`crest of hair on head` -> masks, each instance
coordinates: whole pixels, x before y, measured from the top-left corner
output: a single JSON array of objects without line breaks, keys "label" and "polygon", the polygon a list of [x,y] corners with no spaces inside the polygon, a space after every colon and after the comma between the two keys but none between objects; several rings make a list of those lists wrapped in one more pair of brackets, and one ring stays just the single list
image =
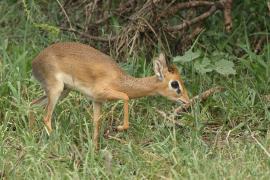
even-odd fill
[{"label": "crest of hair on head", "polygon": [[178,69],[176,65],[174,64],[173,64],[168,67],[168,71],[172,73],[178,73]]}]

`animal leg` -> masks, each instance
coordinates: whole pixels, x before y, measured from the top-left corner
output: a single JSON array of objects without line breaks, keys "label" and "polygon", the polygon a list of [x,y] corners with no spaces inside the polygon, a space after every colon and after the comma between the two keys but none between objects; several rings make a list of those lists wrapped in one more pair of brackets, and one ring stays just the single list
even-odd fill
[{"label": "animal leg", "polygon": [[121,125],[117,126],[117,130],[120,131],[127,130],[129,127],[129,119],[128,104],[128,100],[124,100],[124,118],[123,125]]},{"label": "animal leg", "polygon": [[104,93],[104,97],[106,97],[108,99],[113,100],[117,99],[122,100],[124,100],[124,116],[123,125],[121,125],[117,126],[117,130],[121,131],[126,130],[129,128],[129,118],[128,105],[129,99],[128,95],[122,92],[117,91],[113,90],[106,90]]},{"label": "animal leg", "polygon": [[94,130],[93,135],[93,141],[95,149],[98,150],[99,148],[99,131],[100,121],[101,103],[99,102],[94,101],[93,104],[93,110],[94,114],[93,121]]},{"label": "animal leg", "polygon": [[61,95],[62,91],[63,91],[64,85],[62,82],[55,82],[55,84],[51,87],[47,89],[47,93],[48,101],[46,108],[47,113],[43,120],[45,124],[48,134],[50,134],[52,130],[51,123],[51,119],[53,111],[58,100]]},{"label": "animal leg", "polygon": [[[47,97],[48,99],[47,95],[45,95],[41,97],[32,101],[30,105],[31,106],[35,105],[46,106],[44,105],[48,104],[48,100]],[[30,129],[32,129],[35,123],[34,113],[31,109],[29,112],[29,125]],[[65,98],[69,93],[71,91],[68,89],[64,89],[59,99],[61,100]]]}]

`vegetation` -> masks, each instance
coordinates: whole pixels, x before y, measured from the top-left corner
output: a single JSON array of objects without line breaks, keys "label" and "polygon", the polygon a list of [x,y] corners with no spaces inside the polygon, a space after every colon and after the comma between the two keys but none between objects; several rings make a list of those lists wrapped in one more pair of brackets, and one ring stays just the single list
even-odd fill
[{"label": "vegetation", "polygon": [[[269,179],[270,175],[270,73],[269,12],[266,1],[256,2],[252,0],[234,1],[232,11],[233,26],[231,32],[225,32],[222,12],[218,11],[202,23],[204,30],[188,41],[184,48],[173,48],[180,39],[169,39],[168,46],[164,47],[164,36],[154,45],[147,41],[140,42],[137,46],[117,53],[117,43],[111,46],[107,41],[101,41],[79,34],[77,30],[89,33],[98,37],[108,37],[110,30],[115,34],[122,32],[128,21],[124,21],[117,14],[113,14],[106,23],[101,25],[95,33],[91,28],[84,30],[87,16],[83,12],[92,1],[79,6],[79,1],[71,0],[63,1],[1,0],[0,5],[0,146],[0,177],[6,179],[154,179]],[[58,104],[53,121],[54,132],[48,137],[42,121],[43,113],[42,108],[34,107],[37,123],[32,131],[28,125],[28,115],[31,101],[43,94],[41,87],[31,76],[31,61],[42,49],[56,41],[79,41],[89,44],[115,57],[122,68],[131,74],[140,77],[152,74],[151,56],[162,50],[174,61],[181,70],[191,97],[215,86],[221,86],[225,88],[224,92],[214,94],[203,102],[198,102],[186,111],[176,115],[170,113],[180,105],[160,97],[149,97],[130,101],[130,129],[126,132],[106,132],[114,126],[121,123],[123,114],[122,102],[106,103],[103,109],[103,123],[101,129],[101,150],[95,154],[92,144],[92,104],[81,93],[73,92],[64,100]],[[165,21],[174,23],[182,17],[175,14]],[[64,30],[70,25],[78,28],[73,32]],[[120,1],[114,0],[111,6],[116,10]],[[97,18],[95,13],[88,23],[90,24]],[[192,28],[185,31],[186,36],[192,32]],[[104,3],[101,8],[109,7]],[[133,14],[128,11],[125,16]],[[67,14],[63,13],[63,7]]]}]

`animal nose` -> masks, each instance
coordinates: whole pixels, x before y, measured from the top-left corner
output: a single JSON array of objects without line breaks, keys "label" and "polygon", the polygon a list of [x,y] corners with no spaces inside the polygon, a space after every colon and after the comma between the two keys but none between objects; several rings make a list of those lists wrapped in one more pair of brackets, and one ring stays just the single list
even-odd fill
[{"label": "animal nose", "polygon": [[188,98],[180,97],[182,98],[177,99],[184,104],[189,104],[190,102],[189,98]]}]

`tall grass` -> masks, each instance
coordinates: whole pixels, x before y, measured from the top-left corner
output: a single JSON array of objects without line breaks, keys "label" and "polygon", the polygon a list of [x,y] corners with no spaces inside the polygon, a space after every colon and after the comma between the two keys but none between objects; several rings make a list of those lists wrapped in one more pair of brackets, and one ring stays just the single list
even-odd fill
[{"label": "tall grass", "polygon": [[[270,150],[270,119],[269,102],[265,100],[264,95],[269,94],[269,67],[270,45],[266,45],[264,51],[261,55],[255,55],[250,48],[248,25],[244,22],[230,35],[223,37],[228,41],[218,40],[208,34],[202,34],[202,43],[220,43],[220,50],[227,51],[238,36],[245,34],[241,42],[245,53],[241,58],[235,59],[237,75],[225,77],[214,72],[202,75],[198,74],[195,70],[192,63],[182,67],[190,94],[195,95],[212,86],[219,85],[226,87],[226,92],[212,96],[204,103],[195,105],[190,111],[176,117],[176,121],[180,122],[182,126],[175,125],[156,112],[156,108],[165,112],[169,112],[178,105],[160,97],[150,97],[130,101],[130,129],[126,132],[110,132],[111,139],[106,139],[103,135],[112,123],[116,125],[122,123],[123,111],[123,102],[104,103],[102,116],[104,120],[101,129],[101,149],[99,153],[94,152],[91,139],[92,131],[92,104],[84,96],[77,92],[73,92],[64,100],[58,104],[54,113],[53,124],[54,132],[48,138],[42,122],[43,109],[38,107],[33,108],[37,121],[34,129],[30,130],[28,126],[28,114],[31,100],[43,94],[42,90],[37,82],[31,76],[31,61],[41,49],[56,41],[64,41],[78,39],[72,35],[60,33],[54,35],[49,30],[37,28],[27,17],[24,12],[22,3],[15,3],[11,1],[0,1],[0,23],[3,27],[0,31],[0,164],[0,177],[8,179],[141,179],[255,179],[268,179],[270,175],[270,158],[268,154]],[[151,74],[151,66],[146,63],[143,57],[132,57],[120,65],[131,74],[138,76],[145,76]],[[39,8],[37,3],[28,4],[29,11],[41,18],[39,23],[53,25],[46,17]],[[58,18],[57,14],[52,14],[54,21]],[[51,7],[60,10],[57,6]]]}]

